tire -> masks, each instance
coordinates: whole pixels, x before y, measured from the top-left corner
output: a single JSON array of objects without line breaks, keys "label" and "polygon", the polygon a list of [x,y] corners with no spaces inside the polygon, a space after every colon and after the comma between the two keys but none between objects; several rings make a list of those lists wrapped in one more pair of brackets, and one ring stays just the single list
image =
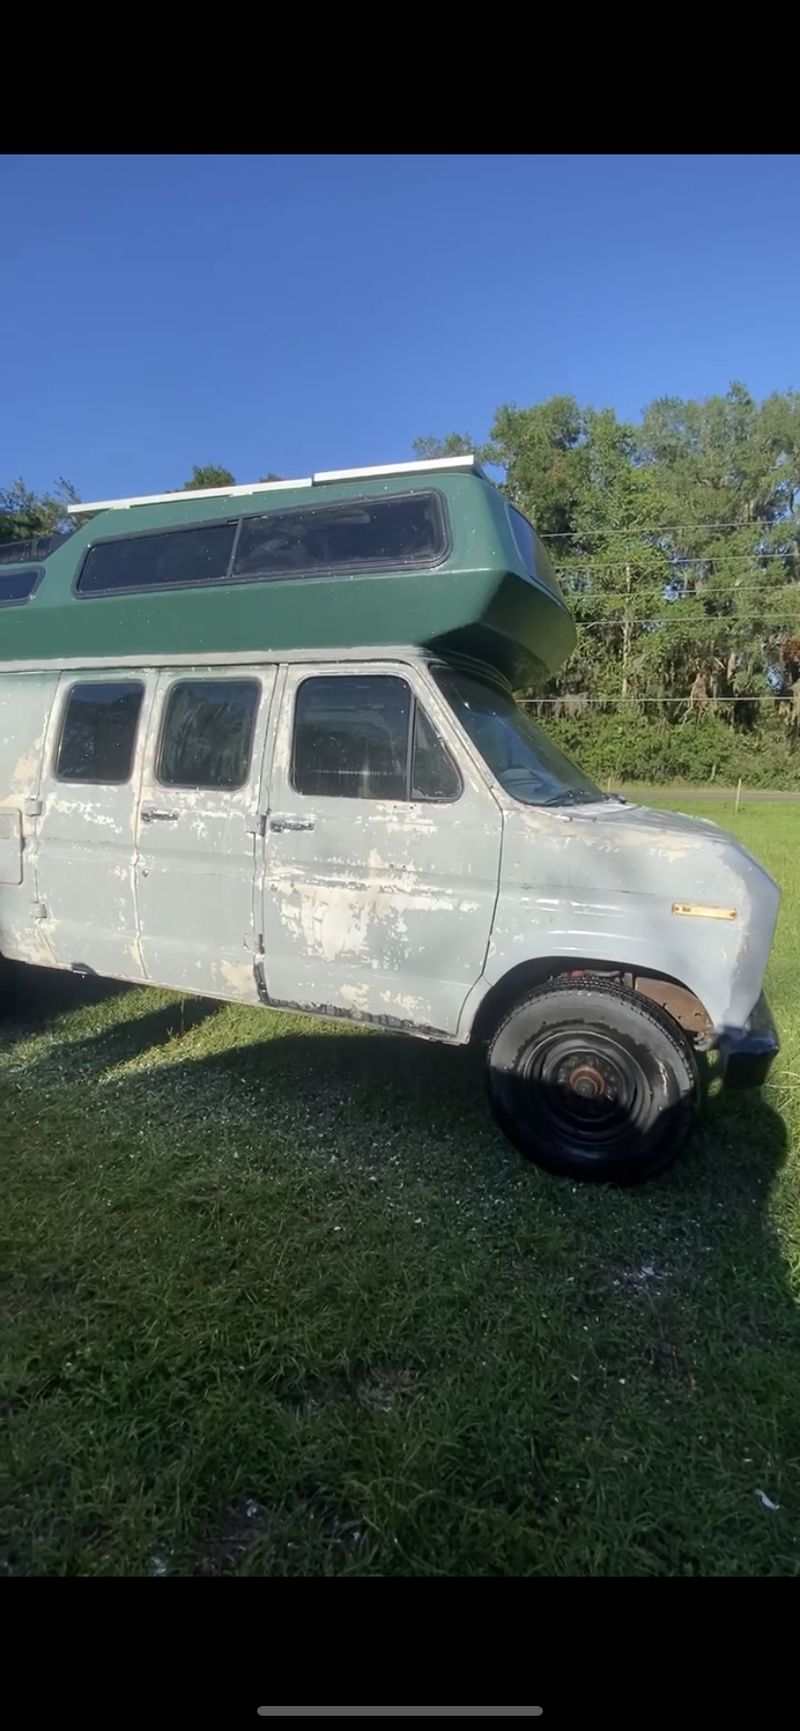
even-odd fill
[{"label": "tire", "polygon": [[694,1124],[700,1079],[693,1051],[681,1029],[647,999],[621,987],[590,979],[549,984],[520,1001],[497,1029],[488,1053],[488,1080],[491,1108],[500,1127],[525,1157],[550,1172],[584,1180],[633,1185],[669,1168],[685,1144]]}]

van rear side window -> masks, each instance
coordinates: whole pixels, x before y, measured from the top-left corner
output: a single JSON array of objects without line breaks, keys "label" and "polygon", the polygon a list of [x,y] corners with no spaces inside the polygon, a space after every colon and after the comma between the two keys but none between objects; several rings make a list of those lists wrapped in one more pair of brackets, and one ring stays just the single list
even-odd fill
[{"label": "van rear side window", "polygon": [[179,787],[233,790],[242,786],[248,776],[255,722],[260,696],[260,684],[251,680],[182,680],[173,685],[168,694],[156,776],[162,785]]},{"label": "van rear side window", "polygon": [[375,499],[369,498],[243,518],[233,566],[233,579],[299,577],[337,571],[424,568],[438,563],[447,552],[448,534],[442,499],[436,493],[422,493]]},{"label": "van rear side window", "polygon": [[138,533],[95,542],[87,549],[75,584],[79,598],[143,591],[317,576],[327,573],[431,568],[442,561],[449,549],[449,529],[444,503],[439,493],[413,493],[379,498],[366,498],[271,512],[234,521],[183,526],[149,534]]},{"label": "van rear side window", "polygon": [[77,582],[79,595],[97,595],[131,591],[204,585],[221,581],[226,576],[233,548],[236,524],[222,523],[167,531],[160,534],[136,534],[124,539],[99,541],[88,549]]},{"label": "van rear side window", "polygon": [[144,686],[138,680],[79,684],[72,687],[68,695],[58,749],[55,774],[58,780],[109,785],[123,784],[129,779],[133,762],[137,729],[144,693]]},{"label": "van rear side window", "polygon": [[0,570],[0,605],[18,604],[29,600],[35,591],[42,574],[41,568],[29,566],[18,570]]}]

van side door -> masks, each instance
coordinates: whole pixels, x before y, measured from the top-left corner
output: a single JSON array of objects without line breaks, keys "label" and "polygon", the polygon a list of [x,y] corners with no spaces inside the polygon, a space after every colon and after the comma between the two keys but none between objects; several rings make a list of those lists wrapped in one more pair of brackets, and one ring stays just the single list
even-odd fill
[{"label": "van side door", "polygon": [[268,1001],[454,1036],[464,1002],[483,971],[498,892],[503,817],[491,791],[461,754],[439,696],[413,664],[371,663],[289,666],[276,733],[267,824],[263,907],[264,979]]},{"label": "van side door", "polygon": [[45,935],[45,924],[37,898],[36,861],[38,814],[41,809],[40,791],[49,717],[58,687],[59,673],[0,674],[0,955],[6,958],[47,965],[53,960]]},{"label": "van side door", "polygon": [[145,755],[137,823],[136,879],[141,951],[146,977],[154,983],[197,993],[257,1002],[254,892],[256,859],[262,848],[259,820],[261,774],[275,671],[271,666],[201,667],[160,672]]},{"label": "van side door", "polygon": [[36,835],[36,892],[43,933],[55,965],[133,980],[144,977],[138,942],[134,871],[136,819],[143,747],[155,676],[138,670],[62,673],[49,722],[39,795],[41,806]]}]

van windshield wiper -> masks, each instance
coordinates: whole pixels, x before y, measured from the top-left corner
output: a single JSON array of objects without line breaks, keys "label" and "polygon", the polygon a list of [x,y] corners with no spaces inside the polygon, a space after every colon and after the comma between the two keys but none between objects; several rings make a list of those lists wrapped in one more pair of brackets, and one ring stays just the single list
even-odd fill
[{"label": "van windshield wiper", "polygon": [[596,803],[615,797],[600,792],[592,793],[571,789],[566,789],[541,802],[544,806],[551,806],[564,804],[589,803]]}]

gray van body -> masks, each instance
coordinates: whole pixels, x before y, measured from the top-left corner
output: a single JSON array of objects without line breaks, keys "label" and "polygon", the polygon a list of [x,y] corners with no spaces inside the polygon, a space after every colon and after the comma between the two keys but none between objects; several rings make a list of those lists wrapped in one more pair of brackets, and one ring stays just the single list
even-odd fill
[{"label": "gray van body", "polygon": [[[709,822],[606,799],[551,805],[524,804],[501,786],[441,690],[432,653],[402,645],[373,651],[156,657],[54,663],[35,671],[0,670],[0,953],[8,959],[360,1021],[457,1043],[487,1031],[520,993],[552,975],[608,973],[622,978],[668,1011],[701,1044],[718,1046],[734,1080],[761,1080],[777,1044],[761,991],[780,899],[772,878],[740,843]],[[354,675],[402,680],[457,768],[460,791],[442,800],[315,796],[297,790],[292,775],[296,697],[304,681]],[[254,723],[245,781],[231,789],[165,786],[158,776],[165,706],[176,683],[236,678],[254,686]],[[58,773],[59,746],[69,694],[79,684],[133,679],[143,687],[129,777],[119,785],[88,783]]]}]

